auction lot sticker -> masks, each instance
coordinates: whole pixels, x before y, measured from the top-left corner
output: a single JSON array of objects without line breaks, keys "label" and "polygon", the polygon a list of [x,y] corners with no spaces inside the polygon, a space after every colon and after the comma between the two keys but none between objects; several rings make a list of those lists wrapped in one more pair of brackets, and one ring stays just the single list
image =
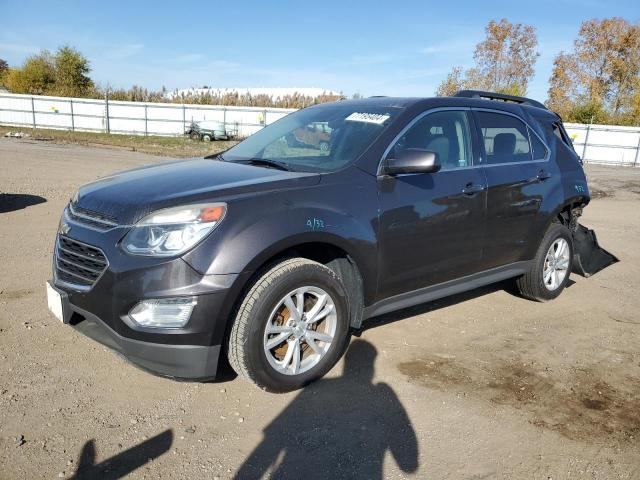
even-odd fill
[{"label": "auction lot sticker", "polygon": [[362,113],[354,112],[344,119],[347,121],[354,121],[367,123],[382,124],[389,118],[389,115],[384,114],[366,113]]}]

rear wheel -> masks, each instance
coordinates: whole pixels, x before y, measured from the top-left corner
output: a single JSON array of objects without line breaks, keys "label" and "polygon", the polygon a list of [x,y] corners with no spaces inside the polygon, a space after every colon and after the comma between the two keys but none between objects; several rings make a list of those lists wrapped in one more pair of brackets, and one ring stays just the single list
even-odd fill
[{"label": "rear wheel", "polygon": [[211,135],[207,134],[206,134],[202,136],[202,140],[206,142],[208,142],[212,141],[212,139]]},{"label": "rear wheel", "polygon": [[530,271],[517,279],[517,285],[520,292],[524,297],[537,301],[544,301],[553,299],[559,296],[568,283],[573,259],[573,243],[571,233],[565,226],[558,224],[552,224],[543,238]]},{"label": "rear wheel", "polygon": [[300,258],[284,260],[268,269],[253,285],[244,297],[235,317],[227,343],[228,357],[231,365],[237,373],[264,389],[279,392],[297,389],[322,376],[337,362],[343,352],[349,337],[348,309],[344,287],[334,272],[320,263]]}]

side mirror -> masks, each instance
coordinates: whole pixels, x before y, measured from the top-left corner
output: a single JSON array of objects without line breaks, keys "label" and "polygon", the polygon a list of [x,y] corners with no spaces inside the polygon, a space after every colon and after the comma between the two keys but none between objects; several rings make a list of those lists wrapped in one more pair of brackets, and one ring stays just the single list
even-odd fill
[{"label": "side mirror", "polygon": [[388,158],[385,169],[385,173],[390,175],[424,173],[434,173],[440,170],[441,167],[438,154],[435,152],[422,149],[413,148],[409,148],[398,151],[396,159]]}]

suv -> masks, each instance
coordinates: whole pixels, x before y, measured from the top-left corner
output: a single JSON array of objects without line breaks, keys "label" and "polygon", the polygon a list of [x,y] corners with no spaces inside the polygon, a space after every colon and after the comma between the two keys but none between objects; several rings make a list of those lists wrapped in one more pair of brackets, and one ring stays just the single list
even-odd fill
[{"label": "suv", "polygon": [[[104,178],[80,188],[63,212],[56,240],[52,278],[47,287],[50,308],[63,322],[115,350],[147,371],[179,379],[214,379],[223,354],[237,373],[268,391],[288,391],[304,385],[328,372],[345,350],[350,334],[371,317],[513,277],[523,297],[538,301],[553,300],[565,289],[572,268],[589,275],[616,259],[597,247],[593,232],[576,223],[590,196],[582,164],[565,132],[560,118],[535,100],[465,90],[450,98],[375,98],[323,104],[299,110],[270,125],[220,155],[143,167]],[[320,124],[331,134],[327,151],[287,143],[293,132]]]}]

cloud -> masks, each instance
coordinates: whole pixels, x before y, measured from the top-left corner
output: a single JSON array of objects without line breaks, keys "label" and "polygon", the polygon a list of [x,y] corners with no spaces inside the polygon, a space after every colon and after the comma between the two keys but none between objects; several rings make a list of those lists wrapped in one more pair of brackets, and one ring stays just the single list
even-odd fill
[{"label": "cloud", "polygon": [[29,54],[37,52],[39,50],[37,47],[30,45],[15,43],[0,43],[0,52],[3,52],[15,54]]},{"label": "cloud", "polygon": [[119,60],[129,58],[138,55],[144,48],[143,44],[136,43],[134,44],[128,44],[117,47],[110,51],[107,57],[113,60]]}]

